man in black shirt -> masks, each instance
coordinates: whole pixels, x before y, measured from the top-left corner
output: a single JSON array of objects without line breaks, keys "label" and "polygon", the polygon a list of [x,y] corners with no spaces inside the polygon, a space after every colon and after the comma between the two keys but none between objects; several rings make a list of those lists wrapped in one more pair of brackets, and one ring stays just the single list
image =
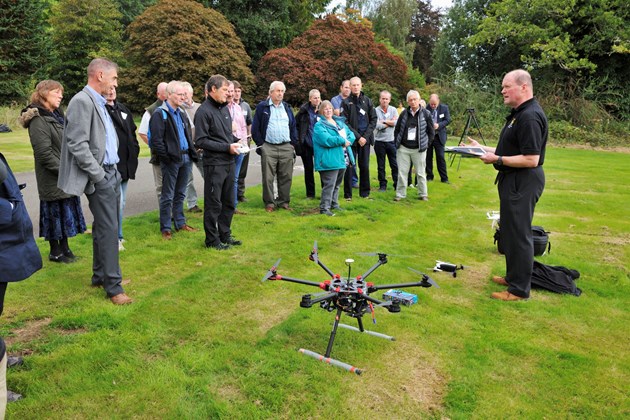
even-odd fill
[{"label": "man in black shirt", "polygon": [[531,76],[525,70],[514,70],[505,75],[502,84],[502,94],[506,105],[513,108],[500,135],[499,142],[496,148],[481,146],[475,140],[468,138],[471,145],[483,147],[486,152],[480,159],[487,164],[492,163],[498,171],[497,179],[500,202],[500,242],[505,245],[506,273],[505,277],[494,276],[492,281],[509,287],[506,291],[493,293],[492,298],[508,301],[515,301],[529,298],[534,254],[532,231],[532,222],[535,206],[544,189],[545,179],[543,168],[548,131],[548,123],[544,112],[534,97]]}]

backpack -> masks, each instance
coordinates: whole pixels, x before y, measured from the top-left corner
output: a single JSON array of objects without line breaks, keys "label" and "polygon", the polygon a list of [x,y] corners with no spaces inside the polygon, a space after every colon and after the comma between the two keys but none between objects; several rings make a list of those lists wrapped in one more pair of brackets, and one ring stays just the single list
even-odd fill
[{"label": "backpack", "polygon": [[[152,149],[151,136],[150,124],[149,127],[147,131],[148,145]],[[167,114],[167,112],[162,108],[160,108],[162,112],[163,117],[163,121],[166,121],[168,117]]]},{"label": "backpack", "polygon": [[[532,226],[532,230],[534,246],[534,256],[541,256],[546,253],[550,252],[551,246],[548,235],[549,232],[546,232],[543,227],[539,226]],[[494,234],[494,242],[497,246],[498,251],[500,254],[504,254],[503,246],[500,241],[500,228],[497,228]]]}]

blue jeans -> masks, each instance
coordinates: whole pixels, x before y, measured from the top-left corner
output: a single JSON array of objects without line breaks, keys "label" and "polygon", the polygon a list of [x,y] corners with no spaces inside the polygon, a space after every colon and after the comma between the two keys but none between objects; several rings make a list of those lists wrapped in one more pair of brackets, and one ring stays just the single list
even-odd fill
[{"label": "blue jeans", "polygon": [[246,155],[242,154],[238,154],[235,158],[235,168],[234,191],[234,202],[235,200],[234,208],[236,208],[238,204],[238,183],[240,171],[243,162]]},{"label": "blue jeans", "polygon": [[162,174],[162,191],[160,199],[160,228],[162,232],[171,231],[171,218],[173,218],[175,225],[175,229],[178,230],[187,223],[183,211],[183,204],[185,200],[186,187],[189,179],[192,167],[192,163],[188,154],[183,154],[179,162],[160,163]]},{"label": "blue jeans", "polygon": [[121,194],[120,199],[120,203],[118,215],[119,224],[118,231],[118,236],[119,240],[123,239],[122,222],[124,210],[126,202],[126,194],[129,180],[124,180],[126,181],[121,181],[120,190]]}]

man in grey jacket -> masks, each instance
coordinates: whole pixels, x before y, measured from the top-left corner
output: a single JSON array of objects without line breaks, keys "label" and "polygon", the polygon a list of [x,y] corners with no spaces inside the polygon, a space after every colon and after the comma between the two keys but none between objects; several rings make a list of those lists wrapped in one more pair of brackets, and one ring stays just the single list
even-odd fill
[{"label": "man in grey jacket", "polygon": [[91,61],[87,68],[88,82],[84,89],[74,96],[67,107],[65,128],[62,142],[58,186],[66,193],[78,196],[85,193],[89,202],[89,206],[94,218],[92,229],[93,245],[93,266],[92,287],[103,287],[113,304],[120,305],[132,303],[132,299],[125,294],[122,285],[122,277],[119,262],[118,239],[118,213],[121,177],[116,168],[118,161],[118,139],[111,117],[105,108],[106,102],[105,96],[117,85],[117,77],[118,65],[105,59],[98,58]]}]

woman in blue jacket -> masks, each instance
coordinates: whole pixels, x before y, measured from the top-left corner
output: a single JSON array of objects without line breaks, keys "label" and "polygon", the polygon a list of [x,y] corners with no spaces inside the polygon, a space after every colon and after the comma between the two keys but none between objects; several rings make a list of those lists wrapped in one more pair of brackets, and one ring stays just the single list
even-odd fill
[{"label": "woman in blue jacket", "polygon": [[320,213],[329,216],[334,216],[330,209],[341,210],[338,201],[339,188],[343,180],[346,167],[354,163],[353,154],[347,153],[346,148],[352,145],[356,138],[344,122],[345,118],[333,116],[333,107],[330,101],[325,100],[321,104],[319,109],[320,117],[314,126],[313,136],[314,162],[314,169],[320,173],[322,188],[320,207]]}]

